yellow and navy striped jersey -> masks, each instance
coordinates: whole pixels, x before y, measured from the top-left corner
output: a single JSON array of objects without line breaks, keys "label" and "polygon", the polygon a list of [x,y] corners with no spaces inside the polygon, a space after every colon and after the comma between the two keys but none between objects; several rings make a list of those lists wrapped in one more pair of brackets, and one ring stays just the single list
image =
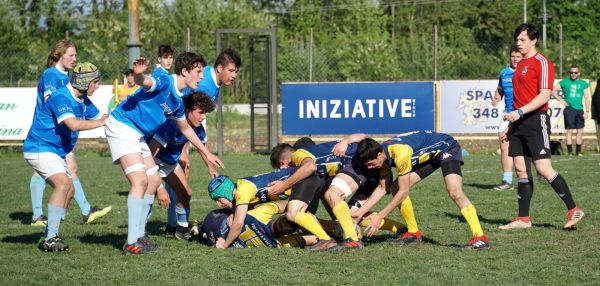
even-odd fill
[{"label": "yellow and navy striped jersey", "polygon": [[341,170],[342,170],[346,162],[350,162],[356,153],[356,148],[357,144],[350,144],[344,156],[340,157],[334,155],[332,151],[334,146],[339,142],[337,141],[332,141],[301,148],[299,149],[292,154],[291,160],[293,165],[299,167],[304,159],[309,158],[313,159],[317,167],[317,175],[325,177],[333,177]]},{"label": "yellow and navy striped jersey", "polygon": [[234,197],[235,201],[235,205],[260,203],[279,200],[284,200],[288,198],[291,193],[291,189],[287,189],[284,193],[278,195],[270,196],[268,194],[268,187],[270,183],[278,180],[282,181],[286,179],[296,171],[296,167],[291,167],[278,170],[273,172],[261,174],[254,176],[247,177],[237,180],[236,193]]},{"label": "yellow and navy striped jersey", "polygon": [[380,170],[380,175],[386,175],[390,174],[390,168],[394,167],[398,170],[398,175],[403,175],[411,172],[413,167],[427,162],[435,158],[455,144],[454,138],[449,135],[442,133],[436,133],[432,131],[415,131],[398,135],[387,140],[381,144],[383,150],[387,158],[387,166]]}]

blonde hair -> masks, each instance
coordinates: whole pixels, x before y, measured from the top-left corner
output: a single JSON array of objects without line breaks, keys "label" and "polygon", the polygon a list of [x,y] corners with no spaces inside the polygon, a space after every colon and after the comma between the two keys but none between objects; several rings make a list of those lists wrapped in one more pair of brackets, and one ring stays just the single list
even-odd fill
[{"label": "blonde hair", "polygon": [[56,42],[49,55],[48,55],[46,67],[47,68],[54,66],[66,52],[68,48],[72,47],[76,48],[75,44],[71,41],[67,39],[62,39],[57,42]]}]

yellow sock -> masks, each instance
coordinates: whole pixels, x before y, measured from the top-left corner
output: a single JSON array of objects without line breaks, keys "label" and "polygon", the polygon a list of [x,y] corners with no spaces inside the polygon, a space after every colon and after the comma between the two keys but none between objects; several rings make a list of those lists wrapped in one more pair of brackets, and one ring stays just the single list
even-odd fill
[{"label": "yellow sock", "polygon": [[465,207],[464,207],[460,210],[462,215],[466,220],[472,232],[473,236],[483,236],[484,234],[479,221],[476,210],[473,204],[471,204]]},{"label": "yellow sock", "polygon": [[356,231],[351,217],[349,208],[346,202],[342,201],[335,205],[332,210],[341,226],[344,232],[344,237],[352,239],[354,241],[358,241],[358,236]]},{"label": "yellow sock", "polygon": [[320,240],[330,240],[331,238],[325,231],[314,216],[304,212],[299,212],[294,218],[294,222],[303,228],[307,230],[316,236]]},{"label": "yellow sock", "polygon": [[[387,230],[394,233],[397,233],[404,225],[397,221],[385,218],[385,219],[381,220],[380,225],[380,229]],[[368,227],[372,224],[370,220],[365,218],[358,224],[362,227]],[[372,214],[376,214],[378,213],[374,213]]]},{"label": "yellow sock", "polygon": [[398,208],[407,225],[408,232],[413,233],[418,232],[419,230],[414,213],[413,205],[411,200],[408,196],[401,204]]}]

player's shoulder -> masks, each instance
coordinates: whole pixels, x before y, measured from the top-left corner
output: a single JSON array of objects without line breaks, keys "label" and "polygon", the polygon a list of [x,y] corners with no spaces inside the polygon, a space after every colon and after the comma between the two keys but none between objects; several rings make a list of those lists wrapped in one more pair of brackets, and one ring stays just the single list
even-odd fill
[{"label": "player's shoulder", "polygon": [[538,52],[537,54],[532,57],[532,60],[543,67],[553,67],[553,64],[551,60],[547,57],[541,53]]}]

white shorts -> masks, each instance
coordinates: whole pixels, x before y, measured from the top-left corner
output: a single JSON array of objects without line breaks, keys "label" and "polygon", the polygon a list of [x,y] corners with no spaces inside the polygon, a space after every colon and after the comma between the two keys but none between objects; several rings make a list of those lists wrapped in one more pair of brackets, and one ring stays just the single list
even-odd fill
[{"label": "white shorts", "polygon": [[511,122],[507,121],[506,121],[501,118],[498,126],[498,131],[499,129],[498,133],[502,133],[504,131],[509,127],[509,123]]},{"label": "white shorts", "polygon": [[140,153],[143,158],[151,157],[151,153],[148,145],[142,135],[131,127],[118,121],[111,116],[106,120],[105,132],[111,153],[112,160],[114,164],[119,164],[119,159],[125,155],[135,153]]},{"label": "white shorts", "polygon": [[178,163],[172,164],[168,164],[157,158],[155,158],[155,162],[156,164],[159,168],[159,174],[161,178],[165,178],[175,171],[177,169],[181,168],[179,164]]},{"label": "white shorts", "polygon": [[24,153],[24,158],[31,167],[45,180],[49,177],[56,174],[61,173],[65,173],[71,179],[71,174],[68,167],[65,159],[61,157],[54,153],[48,152],[42,152],[40,153]]}]

